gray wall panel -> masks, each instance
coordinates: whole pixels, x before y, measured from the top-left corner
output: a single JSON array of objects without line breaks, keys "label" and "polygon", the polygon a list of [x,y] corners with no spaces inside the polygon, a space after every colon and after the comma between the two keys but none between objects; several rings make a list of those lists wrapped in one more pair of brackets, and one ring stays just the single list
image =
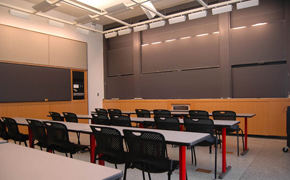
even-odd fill
[{"label": "gray wall panel", "polygon": [[242,67],[232,69],[233,85],[233,98],[278,98],[287,97],[287,68],[286,64],[280,64],[278,65],[266,65],[262,66]]},{"label": "gray wall panel", "polygon": [[177,69],[187,69],[201,67],[215,66],[219,65],[219,47],[218,43],[219,39],[219,34],[213,34],[206,36],[199,37],[195,37],[188,39],[181,40],[177,40],[170,42],[164,42],[159,44],[144,46],[142,48],[142,72],[144,73],[160,71],[165,71]]},{"label": "gray wall panel", "polygon": [[249,27],[243,29],[231,30],[231,54],[232,64],[245,64],[252,63],[265,62],[278,61],[285,60],[285,32],[284,21],[280,21],[278,22],[272,23],[261,26]]},{"label": "gray wall panel", "polygon": [[143,74],[141,79],[142,83],[141,91],[143,99],[179,99],[202,98],[218,98],[221,96],[220,89],[219,68],[212,69],[194,70],[187,71],[171,72],[163,73]]},{"label": "gray wall panel", "polygon": [[133,51],[132,47],[127,47],[125,48],[113,50],[108,51],[108,62],[107,60],[108,66],[108,76],[120,75],[125,74],[132,74],[134,73],[133,66]]},{"label": "gray wall panel", "polygon": [[133,99],[135,90],[134,87],[134,76],[132,75],[128,76],[109,77],[107,79],[106,98],[110,99],[111,98],[129,99]]}]

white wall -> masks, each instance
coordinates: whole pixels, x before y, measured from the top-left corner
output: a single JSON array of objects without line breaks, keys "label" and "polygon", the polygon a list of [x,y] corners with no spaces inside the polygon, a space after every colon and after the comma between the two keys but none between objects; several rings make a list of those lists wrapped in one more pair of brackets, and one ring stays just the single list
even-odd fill
[{"label": "white wall", "polygon": [[[48,19],[44,18],[34,15],[30,15],[29,20],[11,16],[8,11],[10,9],[5,7],[0,6],[0,24],[7,25],[15,27],[34,31],[57,36],[71,39],[80,41],[87,42],[88,48],[88,102],[89,112],[97,107],[102,107],[102,99],[104,99],[104,83],[103,60],[103,35],[99,33],[90,32],[90,34],[86,35],[76,32],[76,27],[69,25],[65,24],[64,28],[60,28],[48,25]],[[34,4],[19,0],[0,0],[0,2],[19,7],[21,7],[28,10],[32,10],[31,6]],[[51,16],[64,19],[68,21],[73,21],[74,17],[63,14],[53,10],[48,13]],[[102,30],[102,25],[97,25],[97,30]],[[99,93],[99,96],[96,94]]]}]

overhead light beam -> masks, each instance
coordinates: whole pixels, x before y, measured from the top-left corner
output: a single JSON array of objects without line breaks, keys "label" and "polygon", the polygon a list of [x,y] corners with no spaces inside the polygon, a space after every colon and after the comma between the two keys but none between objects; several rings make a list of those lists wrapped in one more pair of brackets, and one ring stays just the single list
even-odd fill
[{"label": "overhead light beam", "polygon": [[183,16],[180,16],[169,19],[169,24],[173,24],[183,22],[186,20],[186,16],[185,15],[181,15]]},{"label": "overhead light beam", "polygon": [[25,19],[29,19],[29,14],[24,12],[19,11],[12,9],[9,10],[10,15]]},{"label": "overhead light beam", "polygon": [[232,11],[232,5],[225,5],[227,6],[223,6],[216,8],[212,9],[212,14],[214,15],[228,12]]},{"label": "overhead light beam", "polygon": [[200,12],[192,13],[188,15],[189,20],[191,20],[199,18],[206,17],[207,15],[207,11],[202,11]]}]

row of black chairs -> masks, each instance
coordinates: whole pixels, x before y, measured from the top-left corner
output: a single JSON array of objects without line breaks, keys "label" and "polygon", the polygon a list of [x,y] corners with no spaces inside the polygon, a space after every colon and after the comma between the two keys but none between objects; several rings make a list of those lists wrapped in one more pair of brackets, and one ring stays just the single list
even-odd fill
[{"label": "row of black chairs", "polygon": [[[55,122],[50,121],[44,122],[36,120],[30,119],[26,119],[30,128],[31,128],[33,134],[33,138],[32,140],[33,146],[35,145],[39,146],[42,151],[42,148],[47,148],[47,151],[56,151],[67,154],[69,153],[72,159],[72,154],[74,154],[79,151],[83,151],[90,148],[88,146],[77,144],[70,142],[67,127],[63,124]],[[11,139],[15,141],[13,142],[19,141],[19,143],[24,142],[26,147],[27,145],[26,141],[29,140],[29,136],[27,134],[23,134],[19,132],[18,126],[15,120],[11,118],[5,117],[1,118],[5,121],[0,123],[1,135],[2,138],[7,140]],[[6,131],[5,125],[7,127],[8,131]]]}]

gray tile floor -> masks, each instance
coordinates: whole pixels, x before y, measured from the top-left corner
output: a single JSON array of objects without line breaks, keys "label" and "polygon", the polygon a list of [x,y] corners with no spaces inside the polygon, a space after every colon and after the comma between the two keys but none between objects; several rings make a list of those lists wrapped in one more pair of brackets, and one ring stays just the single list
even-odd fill
[{"label": "gray tile floor", "polygon": [[[248,146],[250,150],[245,156],[237,156],[236,137],[234,136],[227,136],[227,164],[233,167],[231,171],[225,176],[224,180],[290,180],[290,152],[286,153],[282,152],[282,148],[286,146],[286,140],[276,139],[256,138],[248,137]],[[214,153],[210,154],[208,147],[196,147],[197,159],[197,166],[191,165],[191,155],[190,150],[187,150],[187,172],[189,180],[209,180],[214,179],[214,175],[213,171],[210,173],[199,172],[195,170],[198,169],[214,170]],[[129,169],[127,173],[127,180],[142,180],[142,171],[134,169]],[[72,156],[74,159],[78,159],[83,161],[90,162],[90,156],[89,151],[85,153],[78,153]],[[170,158],[178,160],[178,148],[174,148],[170,145],[168,145],[167,149]],[[160,174],[151,174],[152,179],[162,180],[167,178],[167,173]],[[218,149],[218,174],[222,172],[221,159],[221,149]],[[81,133],[81,144],[89,144],[89,136]],[[179,171],[175,170],[170,179],[175,180],[179,179]],[[77,143],[76,133],[70,133],[70,140]],[[114,165],[106,163],[107,166],[114,168]],[[119,165],[118,168],[123,170],[125,166]],[[55,153],[59,155],[65,156],[63,153]],[[242,144],[240,144],[240,152],[242,149]],[[149,179],[147,175],[145,179]]]}]

